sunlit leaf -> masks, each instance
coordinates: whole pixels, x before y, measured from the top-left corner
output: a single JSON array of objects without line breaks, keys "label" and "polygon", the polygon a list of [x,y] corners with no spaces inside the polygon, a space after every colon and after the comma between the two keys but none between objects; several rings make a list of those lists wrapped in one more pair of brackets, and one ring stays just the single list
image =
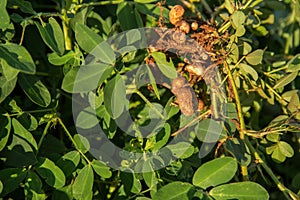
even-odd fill
[{"label": "sunlit leaf", "polygon": [[30,145],[36,149],[37,149],[37,144],[33,136],[28,130],[24,128],[20,122],[14,118],[12,120],[12,126],[14,130],[14,134],[15,134],[26,140]]},{"label": "sunlit leaf", "polygon": [[189,183],[187,183],[176,181],[168,184],[159,189],[155,195],[154,194],[153,200],[188,200],[192,199],[194,191],[193,187],[194,186]]},{"label": "sunlit leaf", "polygon": [[55,188],[60,188],[64,186],[65,184],[66,179],[64,174],[63,172],[54,162],[47,158],[41,157],[40,156],[38,165],[36,166],[36,170],[39,175],[44,178],[46,183],[50,186],[54,187]]},{"label": "sunlit leaf", "polygon": [[273,88],[275,89],[283,87],[287,85],[293,81],[295,81],[293,80],[297,77],[298,73],[297,71],[290,73],[287,75],[283,77],[279,80],[278,80],[276,84]]},{"label": "sunlit leaf", "polygon": [[286,156],[287,157],[293,157],[294,153],[294,151],[290,144],[286,143],[288,142],[280,141],[279,144],[279,148],[282,154]]},{"label": "sunlit leaf", "polygon": [[86,165],[79,171],[78,175],[75,179],[73,186],[73,195],[75,199],[93,199],[91,198],[92,194],[92,189],[94,180],[94,176],[93,171],[91,165]]},{"label": "sunlit leaf", "polygon": [[252,65],[257,65],[261,63],[263,58],[263,55],[264,51],[260,49],[258,49],[254,51],[247,55],[245,58],[248,63]]},{"label": "sunlit leaf", "polygon": [[218,200],[236,199],[243,200],[250,200],[254,199],[259,200],[265,200],[269,199],[269,195],[268,193],[263,187],[256,183],[252,182],[241,182],[237,183],[232,183],[224,185],[219,186],[210,190],[209,194],[215,199]]},{"label": "sunlit leaf", "polygon": [[77,151],[70,151],[62,156],[56,163],[59,168],[63,171],[66,177],[67,177],[72,174],[73,170],[76,168],[79,163],[80,159],[80,153]]},{"label": "sunlit leaf", "polygon": [[209,188],[207,187],[219,185],[223,183],[225,183],[231,180],[235,174],[237,170],[237,161],[230,157],[224,157],[222,158],[218,158],[211,161],[205,163],[198,168],[193,177],[193,185],[198,186],[204,189]]},{"label": "sunlit leaf", "polygon": [[154,52],[150,55],[152,55],[156,62],[160,71],[162,72],[162,74],[171,79],[175,79],[177,77],[177,73],[173,63],[171,59],[170,62],[167,62],[165,53],[159,52]]},{"label": "sunlit leaf", "polygon": [[10,18],[7,12],[6,8],[7,0],[3,0],[1,1],[0,2],[0,14],[1,12],[0,19],[0,29],[5,29],[9,26],[10,20]]},{"label": "sunlit leaf", "polygon": [[111,172],[109,167],[107,166],[106,165],[106,164],[99,160],[93,160],[92,163],[93,170],[100,176],[104,178],[110,178],[112,176],[112,172]]},{"label": "sunlit leaf", "polygon": [[7,63],[11,67],[21,71],[21,72],[29,74],[34,74],[36,69],[36,67],[31,56],[27,50],[22,46],[12,43],[9,43],[5,44],[0,44],[0,58],[4,59]]},{"label": "sunlit leaf", "polygon": [[27,96],[30,100],[38,105],[43,107],[47,107],[50,103],[51,102],[51,98],[50,93],[47,88],[42,82],[41,80],[34,76],[22,74],[20,74],[18,82],[19,82],[19,84]]},{"label": "sunlit leaf", "polygon": [[76,40],[81,48],[85,51],[89,53],[97,47],[103,40],[100,35],[99,35],[90,29],[90,28],[83,24],[77,23],[76,22],[75,29],[75,34]]},{"label": "sunlit leaf", "polygon": [[52,17],[50,18],[49,19],[49,23],[45,23],[41,25],[40,23],[36,22],[35,23],[35,24],[37,27],[43,40],[51,50],[55,52],[60,55],[63,55],[65,49],[64,46],[64,40],[63,33],[60,26],[56,20]]}]

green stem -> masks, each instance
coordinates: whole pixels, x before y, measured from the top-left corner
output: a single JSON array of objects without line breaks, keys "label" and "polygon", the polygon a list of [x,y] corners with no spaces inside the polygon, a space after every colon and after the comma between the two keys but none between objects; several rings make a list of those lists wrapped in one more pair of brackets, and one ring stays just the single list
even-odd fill
[{"label": "green stem", "polygon": [[23,111],[23,113],[37,113],[44,112],[53,111],[53,108],[49,108],[47,109],[36,110],[28,111]]},{"label": "green stem", "polygon": [[[233,92],[234,94],[237,107],[239,122],[240,120],[240,139],[244,141],[247,147],[250,149],[251,153],[269,175],[272,179],[279,189],[279,190],[281,190],[288,200],[290,196],[292,199],[296,199],[297,195],[295,194],[287,188],[278,180],[276,176],[273,172],[267,165],[264,161],[260,156],[251,143],[245,135],[246,127],[245,129],[245,124],[242,112],[242,109],[237,89],[234,82],[231,72],[226,62],[225,61],[224,65],[227,72],[230,83],[232,86]],[[244,178],[247,172],[246,170],[245,172],[247,166],[241,166],[242,168],[242,174]]]},{"label": "green stem", "polygon": [[75,7],[76,10],[83,7],[94,6],[100,6],[114,4],[118,4],[124,2],[124,0],[118,0],[112,1],[114,0],[110,0],[106,1],[94,2],[79,4],[81,5],[76,5],[76,9]]},{"label": "green stem", "polygon": [[62,127],[63,127],[64,130],[73,144],[75,148],[82,156],[89,164],[91,164],[90,160],[86,157],[84,153],[81,151],[77,145],[77,144],[73,138],[71,134],[66,127],[60,118],[57,118],[57,119]]},{"label": "green stem", "polygon": [[297,195],[287,188],[281,183],[273,172],[264,161],[260,156],[259,154],[255,149],[251,143],[248,139],[249,138],[245,138],[244,142],[250,150],[252,154],[253,154],[255,158],[261,165],[271,178],[273,181],[277,186],[279,190],[283,192],[283,193],[287,200],[288,199],[299,199],[299,197],[297,197]]},{"label": "green stem", "polygon": [[175,136],[177,135],[184,130],[189,127],[193,125],[195,125],[193,124],[199,121],[199,120],[203,118],[207,115],[211,113],[211,110],[209,110],[204,113],[198,116],[192,120],[184,126],[179,129],[175,132],[171,134],[171,136]]},{"label": "green stem", "polygon": [[[233,78],[232,74],[227,63],[225,62],[224,61],[224,65],[227,72],[229,82],[232,87],[233,93],[234,93],[235,101],[237,108],[238,116],[240,125],[240,129],[239,131],[240,135],[240,139],[243,140],[245,139],[245,135],[244,133],[246,129],[243,115],[242,111],[242,107],[240,101],[239,95]],[[248,180],[248,173],[247,166],[243,165],[241,165],[241,172],[243,179],[244,180]]]},{"label": "green stem", "polygon": [[155,111],[155,112],[161,119],[166,120],[166,117],[161,114],[153,105],[139,90],[135,90],[135,93],[139,95],[146,103],[149,107]]},{"label": "green stem", "polygon": [[264,72],[264,74],[268,76],[273,73],[284,70],[288,68],[288,65],[285,65],[285,66],[278,68],[274,70],[268,72]]},{"label": "green stem", "polygon": [[232,88],[234,95],[237,108],[238,115],[240,126],[240,139],[242,139],[243,140],[245,136],[244,137],[245,128],[246,130],[245,126],[244,117],[243,118],[242,107],[240,101],[239,95],[237,89],[231,72],[227,63],[225,62],[224,61],[224,65],[227,72],[228,78],[229,81],[232,87]]},{"label": "green stem", "polygon": [[62,9],[62,16],[63,14],[62,21],[63,31],[65,43],[65,46],[66,50],[72,50],[72,44],[71,33],[72,33],[70,29],[69,28],[70,19],[69,19],[67,15],[67,11],[64,9]]},{"label": "green stem", "polygon": [[45,136],[46,136],[47,133],[52,121],[50,121],[52,120],[48,121],[44,130],[38,144],[36,155],[37,155],[39,151]]}]

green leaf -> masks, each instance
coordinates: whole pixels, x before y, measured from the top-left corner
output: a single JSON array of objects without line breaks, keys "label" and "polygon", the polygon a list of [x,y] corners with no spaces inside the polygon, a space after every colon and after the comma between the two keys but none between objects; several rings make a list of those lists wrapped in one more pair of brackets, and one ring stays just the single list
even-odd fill
[{"label": "green leaf", "polygon": [[8,81],[16,78],[19,72],[20,71],[14,68],[9,65],[8,64],[4,59],[0,59],[3,72],[3,74],[6,80],[8,80]]},{"label": "green leaf", "polygon": [[236,30],[235,34],[238,38],[239,37],[243,36],[246,32],[246,30],[244,26],[239,26]]},{"label": "green leaf", "polygon": [[110,178],[112,176],[112,172],[111,172],[109,167],[103,162],[99,160],[93,160],[92,162],[92,166],[95,172],[100,176],[104,178]]},{"label": "green leaf", "polygon": [[3,149],[1,153],[1,157],[5,156],[6,160],[5,161],[6,166],[18,167],[22,167],[32,165],[37,161],[31,145],[28,144],[28,142],[17,135],[16,134],[12,134],[12,140],[10,144],[7,147]]},{"label": "green leaf", "polygon": [[63,80],[61,88],[65,91],[69,93],[72,93],[73,91],[74,83],[76,79],[77,74],[79,70],[79,68],[73,68],[69,70],[64,77]]},{"label": "green leaf", "polygon": [[205,119],[199,122],[197,131],[196,135],[199,140],[208,143],[212,143],[217,141],[222,137],[223,137],[222,133],[224,130],[223,131],[223,126],[218,122],[212,119]]},{"label": "green leaf", "polygon": [[291,72],[300,71],[300,54],[298,54],[294,56],[287,64],[288,68],[286,70],[287,72]]},{"label": "green leaf", "polygon": [[60,188],[64,186],[66,181],[66,180],[65,176],[63,172],[54,162],[49,159],[44,157],[40,157],[39,160],[39,162],[36,167],[36,170],[39,175],[44,178],[46,183],[50,186],[54,187],[55,188]]},{"label": "green leaf", "polygon": [[0,193],[0,197],[4,197],[9,193],[20,187],[21,182],[25,179],[26,175],[26,170],[23,168],[8,168],[0,171],[0,181],[2,182],[3,186],[2,192]]},{"label": "green leaf", "polygon": [[276,84],[273,88],[274,89],[280,88],[285,86],[292,82],[297,76],[298,75],[298,71],[296,71],[291,73],[290,73],[287,75],[278,80]]},{"label": "green leaf", "polygon": [[74,16],[70,20],[70,24],[72,28],[74,31],[75,32],[76,23],[77,24],[85,24],[87,20],[88,15],[92,12],[93,8],[90,6],[86,7],[84,7],[78,10]]},{"label": "green leaf", "polygon": [[84,129],[89,129],[95,126],[99,123],[99,119],[98,121],[95,111],[92,107],[87,107],[79,113],[76,119],[76,127],[78,127]]},{"label": "green leaf", "polygon": [[279,133],[274,133],[272,134],[268,134],[266,137],[266,139],[272,142],[277,142],[281,139],[279,137]]},{"label": "green leaf", "polygon": [[152,159],[147,159],[144,163],[143,167],[143,171],[142,175],[146,184],[149,188],[153,188],[157,185],[158,181],[158,177],[157,179],[156,174],[152,166],[153,166],[152,161],[151,163]]},{"label": "green leaf", "polygon": [[16,7],[20,9],[22,12],[30,14],[36,14],[36,13],[33,9],[31,3],[29,1],[19,0],[9,0],[7,5],[10,9],[11,8],[15,9]]},{"label": "green leaf", "polygon": [[48,47],[53,51],[62,56],[65,50],[64,45],[64,38],[63,33],[60,26],[56,20],[52,17],[49,18],[49,23],[44,23],[41,25],[37,22],[35,22],[36,25],[38,29],[43,40]]},{"label": "green leaf", "polygon": [[194,152],[194,148],[190,143],[186,142],[178,142],[180,143],[173,144],[169,144],[167,147],[172,153],[175,157],[183,159],[190,157]]},{"label": "green leaf", "polygon": [[191,183],[187,183],[176,181],[174,182],[172,182],[164,186],[157,191],[153,197],[153,200],[188,200],[192,199],[194,192],[193,185],[189,184]]},{"label": "green leaf", "polygon": [[259,80],[258,79],[258,74],[254,68],[246,64],[242,63],[240,63],[239,65],[240,69],[241,67],[242,73],[246,73],[250,74],[255,81]]},{"label": "green leaf", "polygon": [[89,142],[86,137],[83,136],[78,134],[75,134],[74,136],[74,140],[78,149],[84,153],[85,153],[90,149],[90,145]]},{"label": "green leaf", "polygon": [[118,5],[117,12],[117,16],[122,30],[124,31],[132,29],[139,28],[138,20],[139,20],[135,14],[134,10],[127,2],[123,2],[119,4]]},{"label": "green leaf", "polygon": [[80,153],[77,151],[71,151],[65,154],[58,160],[56,164],[64,173],[66,177],[67,177],[72,174],[72,173],[74,170],[78,165],[80,161]]},{"label": "green leaf", "polygon": [[277,144],[275,145],[274,146],[274,147],[271,157],[273,160],[279,163],[284,162],[286,158],[286,157],[281,151],[278,144]]},{"label": "green leaf", "polygon": [[104,104],[106,109],[112,118],[115,119],[119,117],[123,112],[126,104],[127,103],[126,94],[126,87],[124,81],[121,76],[117,74],[114,78],[108,81],[105,88],[104,89]]},{"label": "green leaf", "polygon": [[209,188],[207,187],[215,186],[220,184],[225,183],[231,180],[235,174],[237,170],[237,161],[230,157],[224,157],[222,158],[218,158],[211,161],[205,163],[198,168],[195,173],[193,177],[193,185],[198,186],[204,189]]},{"label": "green leaf", "polygon": [[11,130],[11,119],[12,118],[8,117],[1,116],[2,113],[0,112],[0,153],[2,150],[6,145],[9,138],[9,137]]},{"label": "green leaf", "polygon": [[21,72],[29,74],[34,74],[36,69],[36,67],[33,61],[31,56],[27,50],[22,46],[12,43],[8,43],[6,44],[0,44],[0,58],[4,59],[7,63],[11,67],[21,71]]},{"label": "green leaf", "polygon": [[243,46],[242,55],[246,55],[252,51],[252,47],[249,43],[245,42],[243,42]]},{"label": "green leaf", "polygon": [[245,58],[248,63],[252,65],[256,65],[261,64],[263,57],[264,51],[262,49],[258,49],[254,51],[247,55]]},{"label": "green leaf", "polygon": [[209,193],[214,199],[219,200],[237,199],[242,200],[254,200],[252,199],[259,200],[267,200],[269,199],[269,195],[268,193],[263,187],[256,183],[252,182],[241,182],[237,183],[232,183],[224,185],[222,185],[212,189]]},{"label": "green leaf", "polygon": [[134,173],[121,172],[120,177],[122,181],[123,184],[124,182],[124,189],[127,194],[130,194],[130,192],[136,194],[140,192],[142,188],[142,186],[139,179],[137,179]]},{"label": "green leaf", "polygon": [[1,77],[0,75],[0,103],[5,100],[8,95],[13,91],[16,85],[17,79],[17,77],[11,80],[6,80],[3,76]]},{"label": "green leaf", "polygon": [[0,196],[3,190],[3,184],[1,180],[0,181]]},{"label": "green leaf", "polygon": [[156,83],[156,81],[150,68],[148,67],[150,66],[147,66],[147,70],[149,77],[151,85],[157,98],[160,100],[160,97],[158,89]]},{"label": "green leaf", "polygon": [[25,184],[24,191],[26,199],[27,200],[39,200],[46,199],[46,194],[43,192],[42,187],[42,182],[37,174],[32,171],[29,170],[27,173],[27,176],[25,180]]},{"label": "green leaf", "polygon": [[25,113],[21,114],[18,118],[18,120],[24,127],[26,129],[29,131],[32,131],[37,129],[38,125],[37,119],[32,115],[29,113]]},{"label": "green leaf", "polygon": [[6,8],[7,0],[1,0],[0,3],[0,14],[1,12],[0,19],[0,29],[3,29],[4,30],[9,26],[10,22],[10,18],[8,13],[7,12]]},{"label": "green leaf", "polygon": [[20,74],[18,82],[21,87],[30,100],[36,104],[42,107],[47,107],[51,102],[51,97],[49,92],[47,88],[37,77],[23,74]]},{"label": "green leaf", "polygon": [[75,28],[75,36],[76,40],[81,48],[85,51],[89,53],[97,46],[100,44],[103,40],[100,35],[99,35],[93,31],[88,27],[85,25],[80,23],[76,23]]},{"label": "green leaf", "polygon": [[143,4],[154,3],[159,1],[157,0],[134,0],[134,2]]},{"label": "green leaf", "polygon": [[287,107],[290,112],[293,113],[299,110],[298,109],[298,108],[300,104],[299,96],[298,93],[294,93],[291,98],[289,103]]},{"label": "green leaf", "polygon": [[26,140],[31,146],[35,148],[36,151],[37,149],[37,144],[33,136],[28,130],[24,128],[20,122],[14,118],[12,120],[12,126],[14,130],[14,134],[15,134]]},{"label": "green leaf", "polygon": [[79,171],[78,175],[75,179],[73,186],[73,197],[76,199],[89,199],[89,198],[87,198],[92,196],[92,189],[94,181],[94,176],[93,171],[91,165],[86,165]]},{"label": "green leaf", "polygon": [[85,65],[81,66],[77,74],[75,82],[74,81],[73,93],[83,92],[87,92],[97,88],[103,81],[106,77],[104,77],[109,75],[105,73],[108,72],[106,71],[110,72],[112,67],[107,65],[108,64],[96,63],[98,64],[93,64]]},{"label": "green leaf", "polygon": [[288,142],[280,141],[278,145],[279,145],[279,148],[282,154],[285,156],[291,158],[289,157],[293,157],[294,153],[294,151],[290,144],[286,143]]},{"label": "green leaf", "polygon": [[52,200],[73,200],[74,198],[73,199],[73,194],[72,185],[71,184],[64,187],[57,189],[54,191],[53,192],[51,196],[52,196]]},{"label": "green leaf", "polygon": [[150,198],[144,197],[138,197],[134,200],[152,200]]},{"label": "green leaf", "polygon": [[64,36],[61,28],[59,24],[55,19],[56,18],[50,17],[49,19],[49,23],[53,32],[53,34],[55,41],[58,51],[58,52],[61,56],[63,54],[65,50],[64,43]]},{"label": "green leaf", "polygon": [[60,56],[56,53],[54,52],[50,54],[48,54],[48,59],[51,64],[58,66],[65,64],[70,60],[73,58],[74,58],[75,54],[73,51],[69,51],[69,52],[62,56]]},{"label": "green leaf", "polygon": [[268,155],[272,154],[277,147],[277,145],[271,145],[273,146],[266,147],[266,152]]},{"label": "green leaf", "polygon": [[245,144],[244,142],[237,138],[232,138],[234,139],[227,140],[226,143],[226,149],[233,154],[237,161],[243,166],[248,166],[251,162],[251,155],[249,149]]},{"label": "green leaf", "polygon": [[164,128],[157,134],[156,135],[156,140],[157,140],[152,150],[154,152],[159,150],[166,144],[167,144],[168,141],[170,137],[171,132],[171,128],[169,123],[165,123]]},{"label": "green leaf", "polygon": [[232,18],[232,23],[234,28],[236,29],[243,25],[246,19],[246,18],[245,14],[241,11],[235,11],[233,14],[231,20]]},{"label": "green leaf", "polygon": [[177,77],[177,73],[173,63],[171,59],[170,62],[167,62],[165,53],[159,52],[153,52],[151,55],[155,60],[158,66],[158,67],[162,73],[163,74],[167,77],[171,79],[175,79]]}]

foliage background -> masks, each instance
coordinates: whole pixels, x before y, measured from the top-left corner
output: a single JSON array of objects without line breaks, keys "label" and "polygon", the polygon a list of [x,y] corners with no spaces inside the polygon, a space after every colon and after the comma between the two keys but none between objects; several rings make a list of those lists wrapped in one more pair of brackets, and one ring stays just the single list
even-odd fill
[{"label": "foliage background", "polygon": [[[0,197],[7,199],[175,199],[224,199],[228,198],[247,199],[299,199],[300,185],[299,141],[300,117],[299,91],[300,81],[299,75],[300,65],[300,5],[298,0],[205,1],[201,0],[159,2],[155,0],[116,1],[60,0],[47,1],[1,0],[0,5],[0,161]],[[185,17],[189,19],[197,19],[206,23],[210,21],[215,25],[217,35],[228,34],[227,39],[214,53],[226,54],[226,58],[219,68],[228,93],[228,104],[232,112],[223,128],[225,133],[210,154],[201,160],[197,157],[206,129],[196,129],[191,131],[196,137],[189,150],[184,149],[184,156],[166,168],[149,173],[133,174],[110,169],[106,164],[94,159],[83,144],[85,140],[76,131],[72,116],[71,100],[74,78],[85,57],[97,44],[113,35],[123,31],[141,27],[157,27],[159,21],[171,28],[168,15],[170,8],[177,4],[183,5],[186,11]],[[161,138],[142,140],[126,136],[117,128],[105,99],[111,97],[105,94],[105,87],[109,88],[110,80],[133,68],[138,63],[142,63],[150,52],[145,50],[126,55],[119,61],[118,65],[108,73],[96,94],[98,115],[101,125],[106,127],[108,137],[128,150],[135,151],[151,151],[171,139],[170,135],[185,124],[178,124],[178,118],[183,117],[176,106],[171,106],[170,116]],[[147,117],[147,105],[141,97],[145,97],[151,102],[158,102],[157,97],[146,88],[142,88],[140,94],[135,94],[132,99],[132,114],[141,125]],[[158,88],[163,104],[167,107],[174,97],[168,89]],[[207,103],[203,112],[210,109],[211,100],[208,95],[202,98]],[[167,53],[163,51],[164,55],[155,61],[166,62]],[[88,120],[80,126],[91,126]],[[168,70],[174,71],[178,61],[174,61],[174,67]],[[197,83],[194,87],[203,86],[203,83]],[[202,121],[204,127],[209,118]],[[170,151],[176,151],[177,147]]]}]

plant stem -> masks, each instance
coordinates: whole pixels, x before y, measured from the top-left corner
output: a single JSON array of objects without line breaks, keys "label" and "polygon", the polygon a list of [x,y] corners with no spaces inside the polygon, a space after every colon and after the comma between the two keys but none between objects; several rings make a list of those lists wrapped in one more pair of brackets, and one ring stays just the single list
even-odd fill
[{"label": "plant stem", "polygon": [[171,134],[171,136],[175,136],[179,134],[181,132],[187,128],[191,126],[196,122],[203,118],[207,115],[211,113],[211,110],[209,110],[200,115],[195,118],[175,132]]},{"label": "plant stem", "polygon": [[297,196],[297,195],[287,188],[281,183],[273,172],[264,161],[260,156],[258,152],[255,149],[251,143],[248,139],[249,138],[245,138],[244,141],[247,146],[250,150],[251,152],[254,156],[258,163],[261,164],[261,165],[271,178],[277,186],[279,190],[283,192],[283,193],[287,200],[288,199],[292,199],[295,200],[300,198],[298,197]]},{"label": "plant stem", "polygon": [[245,124],[243,116],[242,109],[239,96],[234,80],[231,72],[227,63],[225,62],[224,61],[224,65],[227,72],[228,78],[229,81],[232,87],[233,93],[234,93],[235,101],[237,108],[238,115],[240,126],[240,139],[243,140],[244,140],[245,137],[244,134],[246,127],[245,129]]},{"label": "plant stem", "polygon": [[64,9],[62,9],[62,22],[64,38],[65,42],[65,46],[66,50],[72,50],[72,46],[71,33],[71,29],[70,31],[69,26],[70,20],[67,15],[67,11]]},{"label": "plant stem", "polygon": [[[287,199],[298,199],[296,194],[295,194],[287,188],[281,183],[273,172],[264,161],[260,156],[251,143],[245,135],[246,130],[245,125],[244,119],[242,113],[242,109],[237,89],[235,85],[233,77],[229,68],[226,62],[224,62],[224,65],[228,75],[228,78],[232,87],[235,98],[236,106],[237,106],[238,116],[240,124],[240,139],[244,141],[246,145],[250,150],[255,159],[259,162],[264,169],[269,175],[277,186],[279,190],[283,192],[283,193]],[[248,173],[247,172],[247,166],[241,166],[241,172],[243,176],[244,179],[247,178]]]},{"label": "plant stem", "polygon": [[68,130],[60,118],[57,118],[58,121],[63,128],[66,133],[73,144],[75,148],[82,156],[89,164],[91,164],[90,160],[87,158],[85,154],[81,151],[77,145],[77,144]]},{"label": "plant stem", "polygon": [[50,121],[52,120],[48,121],[44,130],[38,144],[36,155],[37,155],[39,151],[45,136],[46,136],[47,133],[52,121]]},{"label": "plant stem", "polygon": [[155,111],[155,112],[161,119],[166,120],[166,117],[158,111],[148,99],[138,90],[135,90],[135,93],[139,95],[146,103],[149,107]]},{"label": "plant stem", "polygon": [[[237,107],[238,117],[240,125],[240,129],[239,131],[240,135],[240,139],[243,140],[245,139],[245,135],[244,133],[246,129],[245,127],[244,116],[243,118],[242,107],[240,101],[239,95],[237,89],[231,72],[227,63],[225,62],[224,61],[224,65],[227,72],[228,78],[229,81],[233,91],[235,99],[236,107]],[[248,180],[248,173],[247,166],[241,165],[241,172],[243,179],[244,180]]]},{"label": "plant stem", "polygon": [[109,0],[107,1],[94,2],[79,4],[81,5],[76,5],[76,10],[83,7],[94,6],[99,6],[113,4],[118,4],[124,2],[124,0]]}]

